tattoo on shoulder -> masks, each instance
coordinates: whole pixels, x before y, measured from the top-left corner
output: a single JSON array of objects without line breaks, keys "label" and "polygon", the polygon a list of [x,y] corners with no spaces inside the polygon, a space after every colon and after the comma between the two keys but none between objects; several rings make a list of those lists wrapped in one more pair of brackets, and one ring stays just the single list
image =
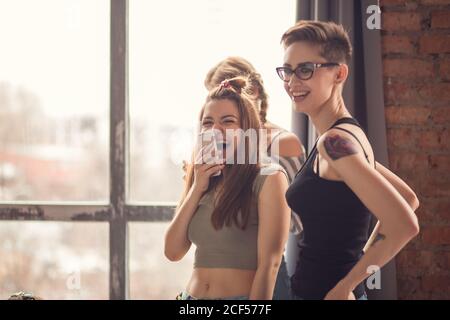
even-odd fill
[{"label": "tattoo on shoulder", "polygon": [[375,238],[372,244],[370,245],[373,246],[374,246],[376,242],[384,240],[386,237],[386,236],[380,233],[378,233]]},{"label": "tattoo on shoulder", "polygon": [[351,155],[358,153],[358,151],[356,147],[352,141],[346,138],[341,137],[338,133],[333,135],[330,135],[325,138],[324,142],[324,146],[329,156],[334,160],[335,160]]}]

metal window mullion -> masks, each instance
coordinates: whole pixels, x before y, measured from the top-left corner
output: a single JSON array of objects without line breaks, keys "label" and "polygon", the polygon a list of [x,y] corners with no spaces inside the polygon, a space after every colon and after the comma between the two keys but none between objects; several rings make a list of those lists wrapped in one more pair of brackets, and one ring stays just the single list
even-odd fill
[{"label": "metal window mullion", "polygon": [[110,254],[110,263],[109,284],[111,300],[125,300],[128,296],[128,227],[125,212],[127,177],[128,136],[129,128],[127,101],[127,35],[127,0],[111,0],[111,16],[110,87],[110,193],[111,215],[109,234]]},{"label": "metal window mullion", "polygon": [[127,221],[140,222],[167,222],[172,220],[174,213],[175,209],[175,205],[127,205],[125,208],[125,214],[127,218]]},{"label": "metal window mullion", "polygon": [[108,221],[110,218],[110,206],[106,204],[78,203],[74,204],[68,203],[62,203],[58,204],[52,203],[22,203],[0,203],[0,220],[15,221],[97,221]]}]

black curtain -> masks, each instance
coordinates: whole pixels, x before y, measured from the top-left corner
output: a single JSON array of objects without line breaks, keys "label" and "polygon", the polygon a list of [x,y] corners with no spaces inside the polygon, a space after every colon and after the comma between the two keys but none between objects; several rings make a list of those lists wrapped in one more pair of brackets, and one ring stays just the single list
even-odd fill
[{"label": "black curtain", "polygon": [[[347,107],[352,114],[361,124],[365,130],[374,149],[376,160],[388,167],[388,160],[386,136],[386,128],[384,114],[384,103],[380,29],[368,30],[366,22],[370,15],[366,11],[370,5],[379,5],[378,0],[297,0],[297,20],[311,20],[332,21],[342,24],[348,32],[354,48],[352,60],[349,65],[350,73],[343,92],[344,99]],[[397,288],[395,260],[393,260],[381,269],[381,290],[366,290],[370,299],[397,299]],[[293,112],[292,117],[292,131],[298,135],[309,152],[316,138],[313,128],[306,115]],[[288,270],[293,270],[296,260],[292,255],[296,254],[293,245],[289,243],[287,253]],[[376,222],[375,218],[372,223],[371,231]]]}]

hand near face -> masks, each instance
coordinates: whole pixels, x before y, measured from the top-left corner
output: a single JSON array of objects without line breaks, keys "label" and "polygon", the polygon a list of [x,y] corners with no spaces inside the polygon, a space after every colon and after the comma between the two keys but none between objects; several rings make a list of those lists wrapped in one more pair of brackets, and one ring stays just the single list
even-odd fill
[{"label": "hand near face", "polygon": [[223,164],[217,164],[217,162],[210,163],[210,160],[204,158],[204,155],[210,153],[213,146],[210,144],[200,149],[196,156],[194,164],[194,182],[192,187],[198,192],[203,193],[208,189],[209,185],[210,177],[216,174],[225,167]]}]

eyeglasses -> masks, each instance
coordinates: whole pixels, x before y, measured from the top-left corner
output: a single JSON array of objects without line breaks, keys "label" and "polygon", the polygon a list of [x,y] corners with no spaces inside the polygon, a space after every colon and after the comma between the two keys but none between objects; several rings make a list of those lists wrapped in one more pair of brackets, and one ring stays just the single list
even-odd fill
[{"label": "eyeglasses", "polygon": [[281,80],[288,82],[291,78],[294,73],[299,79],[303,80],[307,80],[311,79],[313,75],[316,68],[330,67],[334,66],[338,66],[341,64],[332,62],[328,63],[317,63],[307,62],[298,65],[294,70],[289,67],[277,67],[276,69],[277,73]]}]

